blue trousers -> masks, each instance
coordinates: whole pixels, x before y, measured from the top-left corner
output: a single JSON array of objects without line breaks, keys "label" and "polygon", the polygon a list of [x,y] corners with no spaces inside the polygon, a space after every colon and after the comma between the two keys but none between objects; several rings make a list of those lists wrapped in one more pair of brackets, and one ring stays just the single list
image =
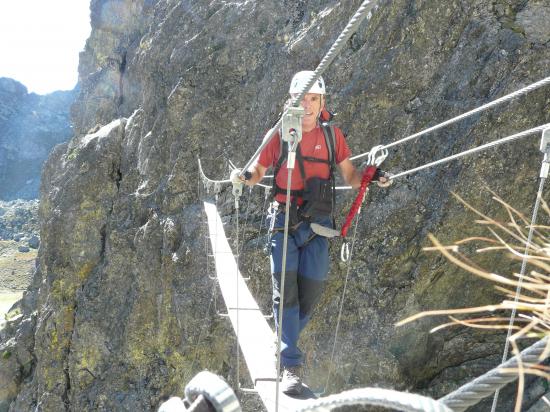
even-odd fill
[{"label": "blue trousers", "polygon": [[[314,236],[309,223],[303,221],[288,237],[287,247],[282,326],[281,359],[281,366],[297,366],[303,363],[303,354],[298,345],[298,340],[301,332],[309,321],[313,310],[320,298],[327,278],[329,267],[328,240],[320,236]],[[271,239],[271,268],[273,287],[273,310],[276,327],[278,332],[278,325],[281,289],[281,279],[284,233],[282,229],[274,232]],[[275,219],[274,228],[284,228],[285,213],[279,213],[271,216]],[[330,218],[314,220],[314,221],[328,227],[332,227]]]}]

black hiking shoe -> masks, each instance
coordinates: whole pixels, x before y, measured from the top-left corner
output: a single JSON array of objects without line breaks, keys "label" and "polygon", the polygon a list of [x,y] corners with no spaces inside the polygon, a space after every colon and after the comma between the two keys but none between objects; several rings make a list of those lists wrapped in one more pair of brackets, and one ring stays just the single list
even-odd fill
[{"label": "black hiking shoe", "polygon": [[302,370],[301,366],[292,366],[290,367],[285,367],[283,370],[281,384],[281,391],[288,395],[300,395],[303,389],[302,384],[301,377],[300,377]]}]

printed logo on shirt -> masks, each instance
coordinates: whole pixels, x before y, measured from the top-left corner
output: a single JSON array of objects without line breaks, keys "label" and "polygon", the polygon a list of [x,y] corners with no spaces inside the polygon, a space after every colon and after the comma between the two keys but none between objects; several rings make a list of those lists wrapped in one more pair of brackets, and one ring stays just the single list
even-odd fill
[{"label": "printed logo on shirt", "polygon": [[320,150],[321,149],[321,145],[319,144],[317,144],[314,148],[314,150]]}]

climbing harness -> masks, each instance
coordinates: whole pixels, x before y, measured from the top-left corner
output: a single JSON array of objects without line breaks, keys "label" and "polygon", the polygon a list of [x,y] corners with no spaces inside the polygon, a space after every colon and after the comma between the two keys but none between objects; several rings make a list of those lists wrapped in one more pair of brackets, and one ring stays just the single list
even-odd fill
[{"label": "climbing harness", "polygon": [[[296,218],[303,216],[317,217],[318,216],[332,216],[334,223],[334,218],[333,213],[335,205],[335,179],[334,175],[335,169],[335,133],[334,126],[327,123],[321,123],[320,127],[323,133],[328,155],[326,159],[309,156],[302,156],[301,149],[299,143],[296,149],[296,159],[298,163],[301,178],[304,188],[290,191],[292,197],[291,202],[297,206],[297,199],[302,199],[303,203],[299,208],[299,213]],[[276,180],[282,166],[287,159],[289,147],[289,142],[281,138],[279,156],[274,168],[272,187],[272,201],[279,194],[286,194],[286,189],[278,186]],[[306,178],[304,161],[327,164],[329,171],[329,180],[316,177]],[[281,130],[281,135],[286,131]]]}]

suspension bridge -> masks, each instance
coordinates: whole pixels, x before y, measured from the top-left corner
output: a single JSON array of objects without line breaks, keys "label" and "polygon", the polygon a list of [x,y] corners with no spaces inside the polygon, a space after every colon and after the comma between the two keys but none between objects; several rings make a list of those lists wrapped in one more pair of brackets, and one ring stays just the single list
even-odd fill
[{"label": "suspension bridge", "polygon": [[[548,357],[549,345],[547,338],[526,349],[519,355],[508,360],[509,342],[516,314],[515,307],[512,312],[501,365],[493,370],[440,399],[436,400],[418,395],[377,388],[366,388],[354,390],[318,399],[309,391],[299,398],[292,398],[279,391],[279,363],[281,336],[275,335],[249,290],[243,277],[239,271],[239,200],[241,193],[234,191],[236,216],[236,250],[234,255],[225,235],[221,218],[215,203],[205,202],[204,207],[208,223],[209,237],[216,270],[215,279],[224,299],[228,317],[236,334],[239,347],[236,352],[237,385],[240,385],[240,352],[242,351],[254,388],[238,388],[243,391],[253,391],[259,395],[268,411],[306,411],[327,410],[331,407],[349,405],[378,405],[406,411],[462,411],[486,397],[495,394],[491,411],[495,411],[499,389],[517,378],[517,374],[502,372],[523,362],[539,363]],[[468,156],[529,137],[540,136],[540,150],[542,154],[539,185],[535,201],[515,297],[516,305],[521,290],[532,237],[545,183],[550,167],[550,123],[534,127],[410,169],[390,176],[394,180]],[[421,131],[355,156],[351,160],[359,159],[367,156],[371,159],[376,158],[376,154],[418,138],[546,86],[550,83],[550,76],[467,112]],[[299,95],[293,98],[291,106],[297,107],[308,90],[330,64],[375,5],[375,1],[365,0],[359,8],[314,72],[312,76]],[[263,149],[281,127],[281,119],[265,135],[262,143],[242,170],[246,171],[255,161]],[[229,184],[230,180],[212,180],[205,175],[199,160],[199,167],[202,183],[215,186],[216,198],[222,184]],[[337,344],[339,327],[349,274],[349,261],[340,305],[332,354]],[[355,233],[351,245],[352,256],[355,237]],[[327,387],[331,371],[327,370]],[[351,187],[339,187],[338,190],[347,190]],[[276,343],[277,358],[273,355]],[[281,303],[285,300],[282,294]]]}]

